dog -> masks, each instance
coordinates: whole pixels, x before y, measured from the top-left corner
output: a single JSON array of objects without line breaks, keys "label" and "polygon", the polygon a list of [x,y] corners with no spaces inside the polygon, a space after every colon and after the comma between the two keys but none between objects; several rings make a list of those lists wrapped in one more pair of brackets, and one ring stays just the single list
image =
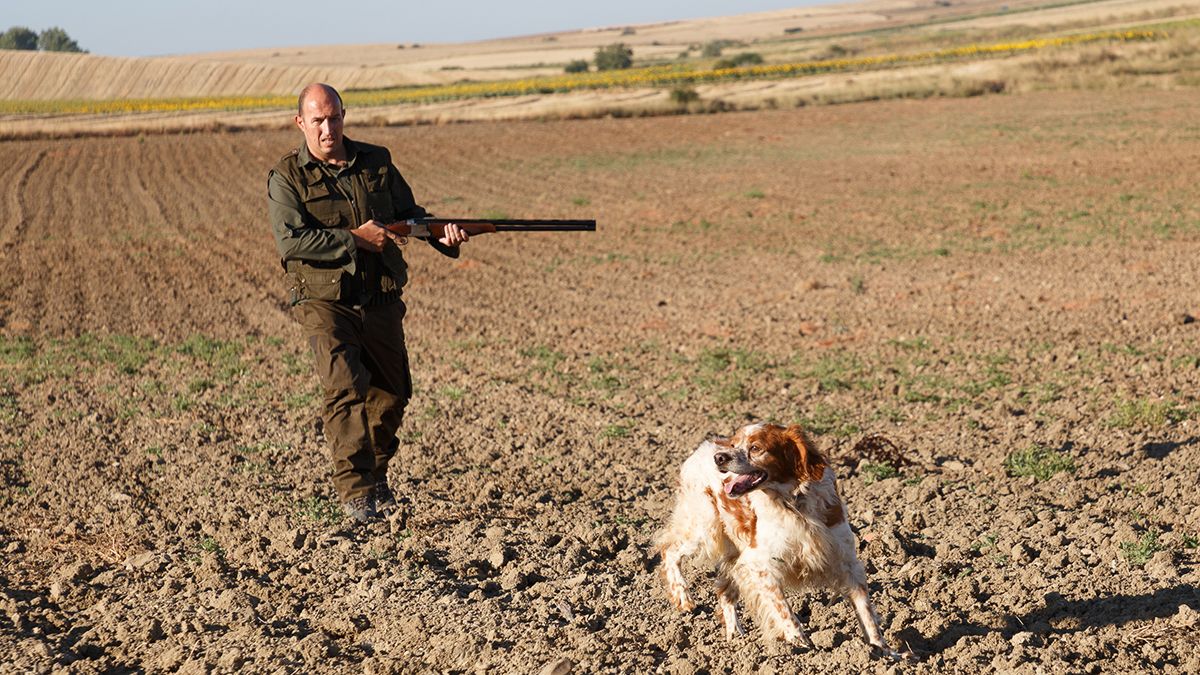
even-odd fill
[{"label": "dog", "polygon": [[869,598],[866,574],[856,555],[855,537],[848,524],[846,507],[837,492],[834,471],[798,425],[749,424],[729,438],[703,442],[681,466],[679,491],[671,518],[656,538],[668,597],[679,611],[689,612],[695,608],[680,567],[683,558],[695,554],[716,567],[716,597],[727,640],[746,634],[735,607],[740,598],[765,634],[811,650],[812,643],[784,595],[786,590],[831,587],[843,593],[853,604],[868,642],[887,656],[899,657],[885,642],[875,610]]}]

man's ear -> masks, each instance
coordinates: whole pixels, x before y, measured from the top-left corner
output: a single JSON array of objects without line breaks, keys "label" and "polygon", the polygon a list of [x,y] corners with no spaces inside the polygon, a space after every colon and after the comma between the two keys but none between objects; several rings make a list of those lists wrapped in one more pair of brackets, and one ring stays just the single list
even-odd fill
[{"label": "man's ear", "polygon": [[816,482],[821,480],[828,462],[823,454],[816,448],[800,425],[791,425],[783,433],[792,442],[795,460],[795,474],[799,480]]},{"label": "man's ear", "polygon": [[294,118],[295,123],[299,129],[303,130],[304,128],[303,117],[300,115],[296,115]]}]

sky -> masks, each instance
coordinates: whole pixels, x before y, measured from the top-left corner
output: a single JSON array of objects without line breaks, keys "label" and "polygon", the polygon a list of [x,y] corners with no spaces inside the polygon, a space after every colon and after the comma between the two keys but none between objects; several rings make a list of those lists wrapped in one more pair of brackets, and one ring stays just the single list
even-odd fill
[{"label": "sky", "polygon": [[107,56],[147,56],[256,48],[385,42],[408,43],[461,42],[587,28],[736,14],[832,3],[836,0],[423,0],[202,0],[0,0],[0,30],[22,25],[38,32],[54,26],[62,27],[84,50]]}]

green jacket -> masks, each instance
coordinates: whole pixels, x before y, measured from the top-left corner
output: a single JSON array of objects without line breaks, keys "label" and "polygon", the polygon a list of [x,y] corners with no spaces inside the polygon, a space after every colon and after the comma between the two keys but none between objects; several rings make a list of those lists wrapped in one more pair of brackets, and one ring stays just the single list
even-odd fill
[{"label": "green jacket", "polygon": [[[349,231],[370,220],[388,222],[428,216],[427,212],[415,203],[411,189],[393,164],[386,148],[344,139],[348,162],[340,168],[325,164],[313,158],[304,144],[280,159],[268,176],[269,215],[292,305],[315,299],[365,306],[385,304],[398,300],[407,279],[407,265],[399,248],[389,241],[382,254],[358,249]],[[427,240],[436,249],[450,257],[458,257],[458,249]]]}]

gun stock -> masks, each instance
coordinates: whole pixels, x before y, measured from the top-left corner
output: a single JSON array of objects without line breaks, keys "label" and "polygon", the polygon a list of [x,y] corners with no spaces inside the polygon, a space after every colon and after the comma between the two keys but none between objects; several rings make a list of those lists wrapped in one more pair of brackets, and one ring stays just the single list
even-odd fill
[{"label": "gun stock", "polygon": [[457,224],[470,235],[498,232],[592,231],[596,230],[596,220],[550,219],[517,219],[422,218],[396,222],[385,227],[390,231],[404,237],[427,238],[442,238],[446,224]]}]

